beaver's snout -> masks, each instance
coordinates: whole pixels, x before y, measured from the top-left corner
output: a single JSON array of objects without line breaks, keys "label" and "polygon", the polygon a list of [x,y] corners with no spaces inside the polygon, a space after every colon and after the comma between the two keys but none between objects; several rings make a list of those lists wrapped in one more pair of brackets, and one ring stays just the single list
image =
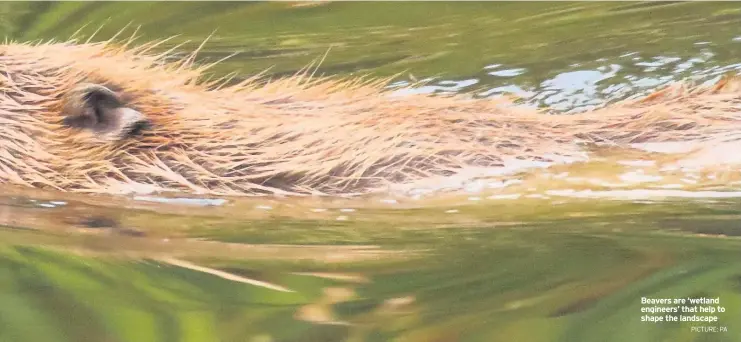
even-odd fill
[{"label": "beaver's snout", "polygon": [[147,129],[151,128],[151,122],[140,112],[130,108],[124,107],[112,108],[114,109],[108,108],[101,111],[103,117],[107,120],[111,121],[108,134],[110,134],[121,139],[141,134]]},{"label": "beaver's snout", "polygon": [[75,128],[91,130],[99,138],[110,141],[116,141],[140,134],[151,126],[151,122],[140,112],[127,106],[121,99],[119,94],[104,86],[96,84],[82,84],[75,88],[66,95],[63,112],[65,116],[62,121],[64,125]]}]

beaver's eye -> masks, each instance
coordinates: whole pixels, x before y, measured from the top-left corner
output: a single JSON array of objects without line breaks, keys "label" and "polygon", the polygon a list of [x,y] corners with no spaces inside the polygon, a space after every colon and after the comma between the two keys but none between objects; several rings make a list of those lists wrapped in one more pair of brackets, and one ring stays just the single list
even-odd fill
[{"label": "beaver's eye", "polygon": [[121,100],[117,93],[104,86],[96,84],[83,84],[76,87],[65,96],[63,112],[64,117],[62,123],[69,127],[90,130],[104,140],[120,140],[140,133],[145,129],[151,126],[150,122],[137,110],[127,107]]}]

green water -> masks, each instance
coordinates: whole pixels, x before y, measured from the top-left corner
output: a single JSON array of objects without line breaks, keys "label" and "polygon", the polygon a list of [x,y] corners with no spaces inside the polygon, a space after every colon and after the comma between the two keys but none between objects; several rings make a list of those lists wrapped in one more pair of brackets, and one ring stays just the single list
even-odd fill
[{"label": "green water", "polygon": [[533,104],[546,105],[559,110],[583,109],[600,105],[605,102],[641,94],[674,80],[689,78],[706,80],[741,69],[737,56],[741,53],[741,6],[728,2],[681,3],[677,2],[636,3],[632,2],[434,2],[350,2],[298,7],[289,2],[193,2],[171,3],[136,2],[102,3],[0,2],[0,33],[19,41],[46,39],[66,40],[79,30],[83,37],[109,38],[128,26],[121,36],[130,37],[138,26],[139,42],[175,36],[171,45],[183,43],[183,52],[191,51],[214,33],[200,55],[203,60],[215,61],[240,52],[215,69],[219,73],[237,72],[243,76],[267,70],[269,75],[289,75],[327,54],[318,72],[326,74],[386,76],[400,74],[393,86],[403,86],[415,81],[427,81],[429,85],[418,92],[465,92],[484,97],[512,92]]},{"label": "green water", "polygon": [[[741,341],[741,201],[734,199],[705,199],[643,203],[628,201],[557,199],[403,201],[388,204],[379,201],[262,199],[233,201],[214,207],[156,204],[134,199],[85,196],[2,188],[0,211],[0,341],[672,341]],[[107,39],[128,24],[139,26],[140,42],[180,34],[172,42],[187,52],[215,31],[200,59],[214,61],[240,50],[216,69],[217,74],[238,71],[242,77],[270,68],[267,75],[286,75],[327,54],[318,71],[328,75],[397,75],[392,86],[401,87],[417,80],[429,81],[416,92],[464,92],[486,97],[512,91],[534,105],[549,105],[558,110],[577,110],[640,94],[668,82],[689,77],[704,81],[741,69],[741,5],[734,3],[573,3],[381,2],[335,3],[297,7],[293,3],[215,2],[161,3],[35,2],[0,2],[0,31],[13,40],[66,39],[85,24],[84,37],[101,28],[94,39]],[[719,323],[641,323],[641,298],[703,297],[720,298]],[[728,333],[693,333],[691,326],[727,327]],[[171,263],[172,258],[205,268],[194,269]]]}]

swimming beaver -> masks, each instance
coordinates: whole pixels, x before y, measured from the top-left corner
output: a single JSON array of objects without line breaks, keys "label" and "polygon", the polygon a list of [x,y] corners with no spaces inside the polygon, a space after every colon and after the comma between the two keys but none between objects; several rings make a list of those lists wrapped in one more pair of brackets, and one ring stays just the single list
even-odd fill
[{"label": "swimming beaver", "polygon": [[120,46],[109,42],[76,44],[76,42],[37,44],[10,43],[0,46],[0,182],[70,191],[109,192],[182,190],[201,193],[236,195],[269,194],[338,194],[363,193],[383,189],[386,185],[454,174],[470,168],[503,166],[509,158],[547,161],[582,156],[589,143],[602,142],[628,147],[635,143],[724,140],[739,131],[741,95],[733,81],[726,79],[711,87],[693,88],[677,85],[638,101],[618,103],[592,112],[574,115],[547,115],[537,110],[514,106],[506,99],[473,99],[465,96],[395,95],[384,90],[385,81],[315,79],[306,73],[270,82],[258,82],[258,76],[230,86],[204,80],[202,74],[209,66],[194,65],[192,56],[180,61],[168,62],[169,53],[153,53],[156,43],[135,47]]}]

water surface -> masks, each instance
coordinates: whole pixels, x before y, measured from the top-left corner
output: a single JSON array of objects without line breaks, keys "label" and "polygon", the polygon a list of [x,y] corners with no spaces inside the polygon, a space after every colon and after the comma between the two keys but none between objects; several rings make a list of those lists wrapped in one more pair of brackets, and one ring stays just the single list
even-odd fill
[{"label": "water surface", "polygon": [[[536,171],[464,185],[465,194],[438,196],[384,196],[358,199],[307,198],[207,199],[184,196],[115,197],[71,194],[2,187],[0,195],[0,341],[661,341],[740,341],[741,293],[741,223],[738,170],[714,174],[668,169],[627,158],[618,169],[598,163]],[[690,78],[704,82],[741,68],[741,6],[735,3],[623,2],[371,2],[335,3],[177,2],[0,2],[0,33],[19,41],[66,39],[78,30],[86,37],[99,29],[93,40],[107,39],[130,23],[126,37],[138,26],[139,42],[180,35],[172,40],[184,54],[212,35],[198,58],[211,62],[238,53],[215,68],[217,75],[237,71],[240,78],[265,70],[270,77],[289,75],[324,57],[317,73],[338,76],[394,76],[390,87],[399,89],[422,80],[426,85],[403,91],[461,93],[484,97],[508,93],[522,97],[524,102],[561,111],[581,110],[644,93],[672,81]],[[719,317],[729,334],[692,334],[689,323],[647,324],[639,321],[641,297],[719,297],[728,310]]]},{"label": "water surface", "polygon": [[534,104],[547,105],[559,110],[584,110],[614,100],[639,95],[674,80],[695,78],[701,81],[738,70],[741,66],[736,58],[741,50],[741,6],[732,2],[465,2],[380,2],[323,2],[309,5],[289,2],[218,2],[158,3],[154,2],[60,3],[10,3],[0,4],[0,12],[6,13],[1,32],[16,40],[56,39],[65,41],[77,31],[83,36],[95,35],[98,40],[111,37],[128,25],[131,29],[124,31],[123,36],[130,36],[137,26],[141,42],[176,36],[171,45],[185,43],[183,51],[192,50],[213,33],[200,56],[212,61],[239,53],[221,64],[216,71],[222,74],[237,71],[243,76],[268,69],[270,75],[289,75],[327,54],[318,71],[328,75],[359,75],[388,76],[398,74],[396,87],[419,81],[429,81],[421,92],[465,92],[485,97],[505,93],[515,94]]}]

